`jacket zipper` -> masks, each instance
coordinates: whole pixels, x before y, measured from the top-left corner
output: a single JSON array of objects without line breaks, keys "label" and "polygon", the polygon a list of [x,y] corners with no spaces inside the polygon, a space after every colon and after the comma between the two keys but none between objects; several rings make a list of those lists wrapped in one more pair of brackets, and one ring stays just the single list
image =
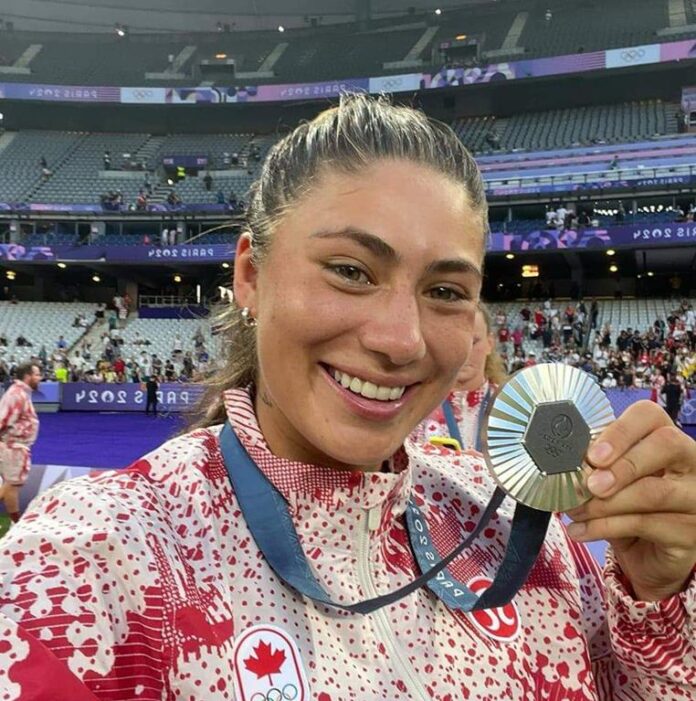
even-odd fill
[{"label": "jacket zipper", "polygon": [[[382,608],[370,614],[373,623],[394,664],[394,673],[405,683],[410,698],[423,701],[430,701],[430,697],[411,665],[404,650],[396,638],[397,633],[392,630],[386,610]],[[379,594],[374,585],[370,569],[370,532],[378,527],[381,515],[380,507],[376,507],[365,511],[365,517],[359,531],[357,561],[357,577],[365,596],[369,598],[376,598]]]}]

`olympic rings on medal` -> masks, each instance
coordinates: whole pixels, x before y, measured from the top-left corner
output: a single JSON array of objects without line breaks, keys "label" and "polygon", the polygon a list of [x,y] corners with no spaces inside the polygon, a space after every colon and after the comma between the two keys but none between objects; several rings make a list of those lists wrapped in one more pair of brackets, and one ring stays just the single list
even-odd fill
[{"label": "olympic rings on medal", "polygon": [[288,683],[283,686],[282,690],[275,687],[273,687],[265,694],[258,692],[252,695],[250,701],[293,701],[298,698],[299,691],[298,687],[291,683]]}]

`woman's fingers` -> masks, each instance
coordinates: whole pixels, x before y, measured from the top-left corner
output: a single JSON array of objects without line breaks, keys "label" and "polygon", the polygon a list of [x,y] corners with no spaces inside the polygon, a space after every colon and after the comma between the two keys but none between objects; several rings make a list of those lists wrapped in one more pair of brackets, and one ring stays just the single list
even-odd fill
[{"label": "woman's fingers", "polygon": [[634,445],[659,428],[665,426],[672,426],[672,422],[664,411],[652,401],[644,400],[631,405],[622,415],[606,427],[590,447],[587,457],[589,463],[597,468],[608,467],[619,457],[631,449]]},{"label": "woman's fingers", "polygon": [[571,524],[568,528],[569,535],[575,540],[582,542],[599,540],[640,539],[658,545],[662,548],[674,548],[693,553],[696,549],[694,538],[696,531],[696,515],[666,512],[644,514],[636,513],[596,518],[591,520]]},{"label": "woman's fingers", "polygon": [[[605,498],[616,493],[630,484],[650,475],[661,475],[667,472],[677,476],[696,473],[696,442],[671,424],[661,425],[653,429],[647,437],[632,444],[623,452],[615,451],[615,457],[590,475],[587,482],[588,489],[597,496]],[[647,422],[654,418],[646,418]]]},{"label": "woman's fingers", "polygon": [[628,514],[646,514],[664,512],[696,515],[696,479],[691,478],[681,479],[672,479],[663,477],[647,476],[632,483],[607,498],[596,498],[567,513],[575,521],[582,521]]}]

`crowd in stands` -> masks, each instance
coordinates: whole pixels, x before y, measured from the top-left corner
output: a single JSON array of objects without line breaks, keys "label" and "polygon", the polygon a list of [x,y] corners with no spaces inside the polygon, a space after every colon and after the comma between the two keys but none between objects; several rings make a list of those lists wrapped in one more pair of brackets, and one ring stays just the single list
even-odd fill
[{"label": "crowd in stands", "polygon": [[696,313],[691,302],[685,299],[674,305],[674,309],[664,318],[656,318],[649,328],[631,328],[613,329],[611,323],[601,323],[601,305],[598,301],[570,303],[563,308],[558,307],[549,299],[541,305],[523,306],[512,319],[500,308],[494,316],[499,350],[510,372],[541,362],[561,362],[578,367],[595,376],[604,388],[635,388],[650,389],[653,400],[661,403],[664,384],[672,378],[681,383],[685,397],[689,387],[696,382]]},{"label": "crowd in stands", "polygon": [[169,355],[163,357],[150,350],[152,342],[137,331],[129,343],[125,342],[122,332],[132,306],[128,295],[114,297],[112,305],[99,304],[91,321],[83,314],[76,315],[73,325],[87,328],[95,323],[102,330],[96,343],[83,338],[71,350],[61,334],[50,348],[44,343],[38,348],[22,336],[10,340],[0,335],[0,387],[6,385],[12,377],[15,369],[20,363],[13,353],[13,348],[34,348],[30,361],[38,364],[42,369],[45,380],[64,382],[115,383],[144,382],[153,377],[158,382],[199,382],[216,368],[200,324],[191,338],[182,338],[179,333],[175,336]]},{"label": "crowd in stands", "polygon": [[[673,310],[658,318],[647,328],[613,328],[611,323],[603,320],[602,301],[557,302],[549,298],[544,301],[531,302],[508,314],[503,306],[495,310],[494,321],[499,350],[509,373],[540,362],[560,362],[578,367],[593,375],[604,388],[631,388],[650,389],[654,400],[660,402],[666,384],[671,380],[681,383],[684,398],[696,380],[696,313],[690,300],[674,301]],[[72,326],[87,329],[97,325],[100,334],[89,333],[70,348],[61,334],[51,346],[34,344],[24,337],[10,338],[0,335],[0,384],[6,383],[17,365],[13,350],[31,347],[32,359],[43,368],[45,379],[66,382],[118,383],[127,382],[144,382],[151,377],[160,382],[197,382],[216,368],[216,354],[206,341],[201,324],[187,338],[176,332],[168,353],[155,352],[147,335],[136,330],[123,336],[133,302],[125,295],[115,297],[110,305],[99,304],[92,319],[82,312],[75,315]]]}]

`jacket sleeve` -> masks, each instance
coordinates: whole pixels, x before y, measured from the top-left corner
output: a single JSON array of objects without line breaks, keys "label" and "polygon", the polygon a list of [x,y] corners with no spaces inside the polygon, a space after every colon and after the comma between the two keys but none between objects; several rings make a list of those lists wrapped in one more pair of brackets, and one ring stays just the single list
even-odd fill
[{"label": "jacket sleeve", "polygon": [[569,539],[570,548],[576,563],[583,604],[585,629],[589,644],[591,659],[600,701],[675,701],[696,700],[696,577],[692,579],[686,591],[659,602],[636,601],[629,592],[624,576],[609,547],[607,554],[607,562],[603,572],[584,544],[575,543]]},{"label": "jacket sleeve", "polygon": [[135,504],[146,490],[146,485],[115,479],[108,490],[100,488],[98,480],[83,478],[64,482],[35,499],[28,511],[0,542],[0,699],[29,701],[89,701],[118,698],[161,699],[163,694],[161,629],[162,609],[157,573],[146,535],[129,504]]},{"label": "jacket sleeve", "polygon": [[12,390],[12,386],[0,397],[0,437],[16,420],[18,413],[18,409],[16,393]]}]

